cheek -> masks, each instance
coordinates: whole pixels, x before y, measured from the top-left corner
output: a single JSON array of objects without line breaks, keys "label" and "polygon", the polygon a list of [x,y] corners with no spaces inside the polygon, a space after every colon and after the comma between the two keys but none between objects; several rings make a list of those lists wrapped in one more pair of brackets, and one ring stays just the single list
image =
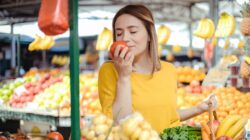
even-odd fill
[{"label": "cheek", "polygon": [[137,45],[138,49],[138,52],[140,49],[140,52],[145,50],[146,49],[148,45],[147,46],[148,42],[148,38],[147,40],[148,36],[144,34],[139,36],[138,36],[135,41],[138,46]]}]

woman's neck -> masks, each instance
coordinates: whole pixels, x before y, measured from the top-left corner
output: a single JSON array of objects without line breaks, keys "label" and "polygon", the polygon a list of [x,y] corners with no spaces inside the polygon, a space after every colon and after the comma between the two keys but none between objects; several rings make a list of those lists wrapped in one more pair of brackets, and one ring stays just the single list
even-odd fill
[{"label": "woman's neck", "polygon": [[150,57],[148,52],[144,52],[146,53],[143,53],[139,55],[134,58],[133,67],[133,71],[139,73],[147,74],[152,72],[153,64],[153,63]]}]

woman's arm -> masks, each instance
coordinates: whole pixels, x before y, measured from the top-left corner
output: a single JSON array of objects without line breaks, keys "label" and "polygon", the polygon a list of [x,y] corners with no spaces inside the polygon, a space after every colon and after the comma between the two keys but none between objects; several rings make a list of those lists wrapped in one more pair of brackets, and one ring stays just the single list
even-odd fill
[{"label": "woman's arm", "polygon": [[201,109],[199,106],[196,106],[191,108],[185,109],[180,109],[176,111],[179,113],[180,119],[182,121],[184,121],[196,116],[201,114],[205,112],[206,110]]},{"label": "woman's arm", "polygon": [[120,50],[120,46],[117,46],[115,50],[113,59],[114,65],[117,71],[118,75],[117,85],[116,90],[116,96],[114,102],[112,106],[113,118],[117,124],[121,119],[132,113],[132,107],[131,88],[130,75],[132,71],[132,65],[134,57],[134,55],[130,52],[128,52],[128,48],[126,47],[124,48],[120,54],[119,55]]},{"label": "woman's arm", "polygon": [[131,90],[130,81],[130,77],[121,77],[123,78],[119,78],[117,82],[117,94],[114,101],[112,109],[113,113],[113,117],[117,124],[122,118],[123,118],[132,113],[132,103]]},{"label": "woman's arm", "polygon": [[212,111],[213,109],[214,111],[217,107],[217,102],[216,97],[213,93],[213,95],[211,95],[208,99],[204,101],[200,104],[194,107],[187,109],[177,110],[178,114],[179,112],[180,120],[183,121],[184,121],[201,114],[209,110],[209,104],[211,104]]}]

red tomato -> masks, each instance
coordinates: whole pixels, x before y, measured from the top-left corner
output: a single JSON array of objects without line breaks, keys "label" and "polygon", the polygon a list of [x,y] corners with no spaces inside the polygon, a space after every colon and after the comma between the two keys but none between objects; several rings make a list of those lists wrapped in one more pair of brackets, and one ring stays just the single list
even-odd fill
[{"label": "red tomato", "polygon": [[63,136],[61,136],[63,135],[58,132],[51,132],[49,133],[48,133],[47,137],[48,137],[55,140],[64,140]]},{"label": "red tomato", "polygon": [[118,41],[114,42],[111,46],[110,51],[113,57],[114,55],[115,49],[117,46],[121,46],[120,52],[119,52],[120,54],[122,50],[126,47],[128,47],[126,43],[127,42],[121,41]]}]

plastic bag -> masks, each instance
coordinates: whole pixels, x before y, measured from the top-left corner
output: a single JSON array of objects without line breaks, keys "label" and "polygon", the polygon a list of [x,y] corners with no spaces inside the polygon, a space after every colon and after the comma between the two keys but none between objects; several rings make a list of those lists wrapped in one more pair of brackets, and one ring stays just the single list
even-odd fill
[{"label": "plastic bag", "polygon": [[68,27],[69,27],[68,22],[68,0],[42,0],[41,3],[38,20],[38,25],[42,32],[43,32],[47,35],[56,35],[61,34],[67,31]]}]

